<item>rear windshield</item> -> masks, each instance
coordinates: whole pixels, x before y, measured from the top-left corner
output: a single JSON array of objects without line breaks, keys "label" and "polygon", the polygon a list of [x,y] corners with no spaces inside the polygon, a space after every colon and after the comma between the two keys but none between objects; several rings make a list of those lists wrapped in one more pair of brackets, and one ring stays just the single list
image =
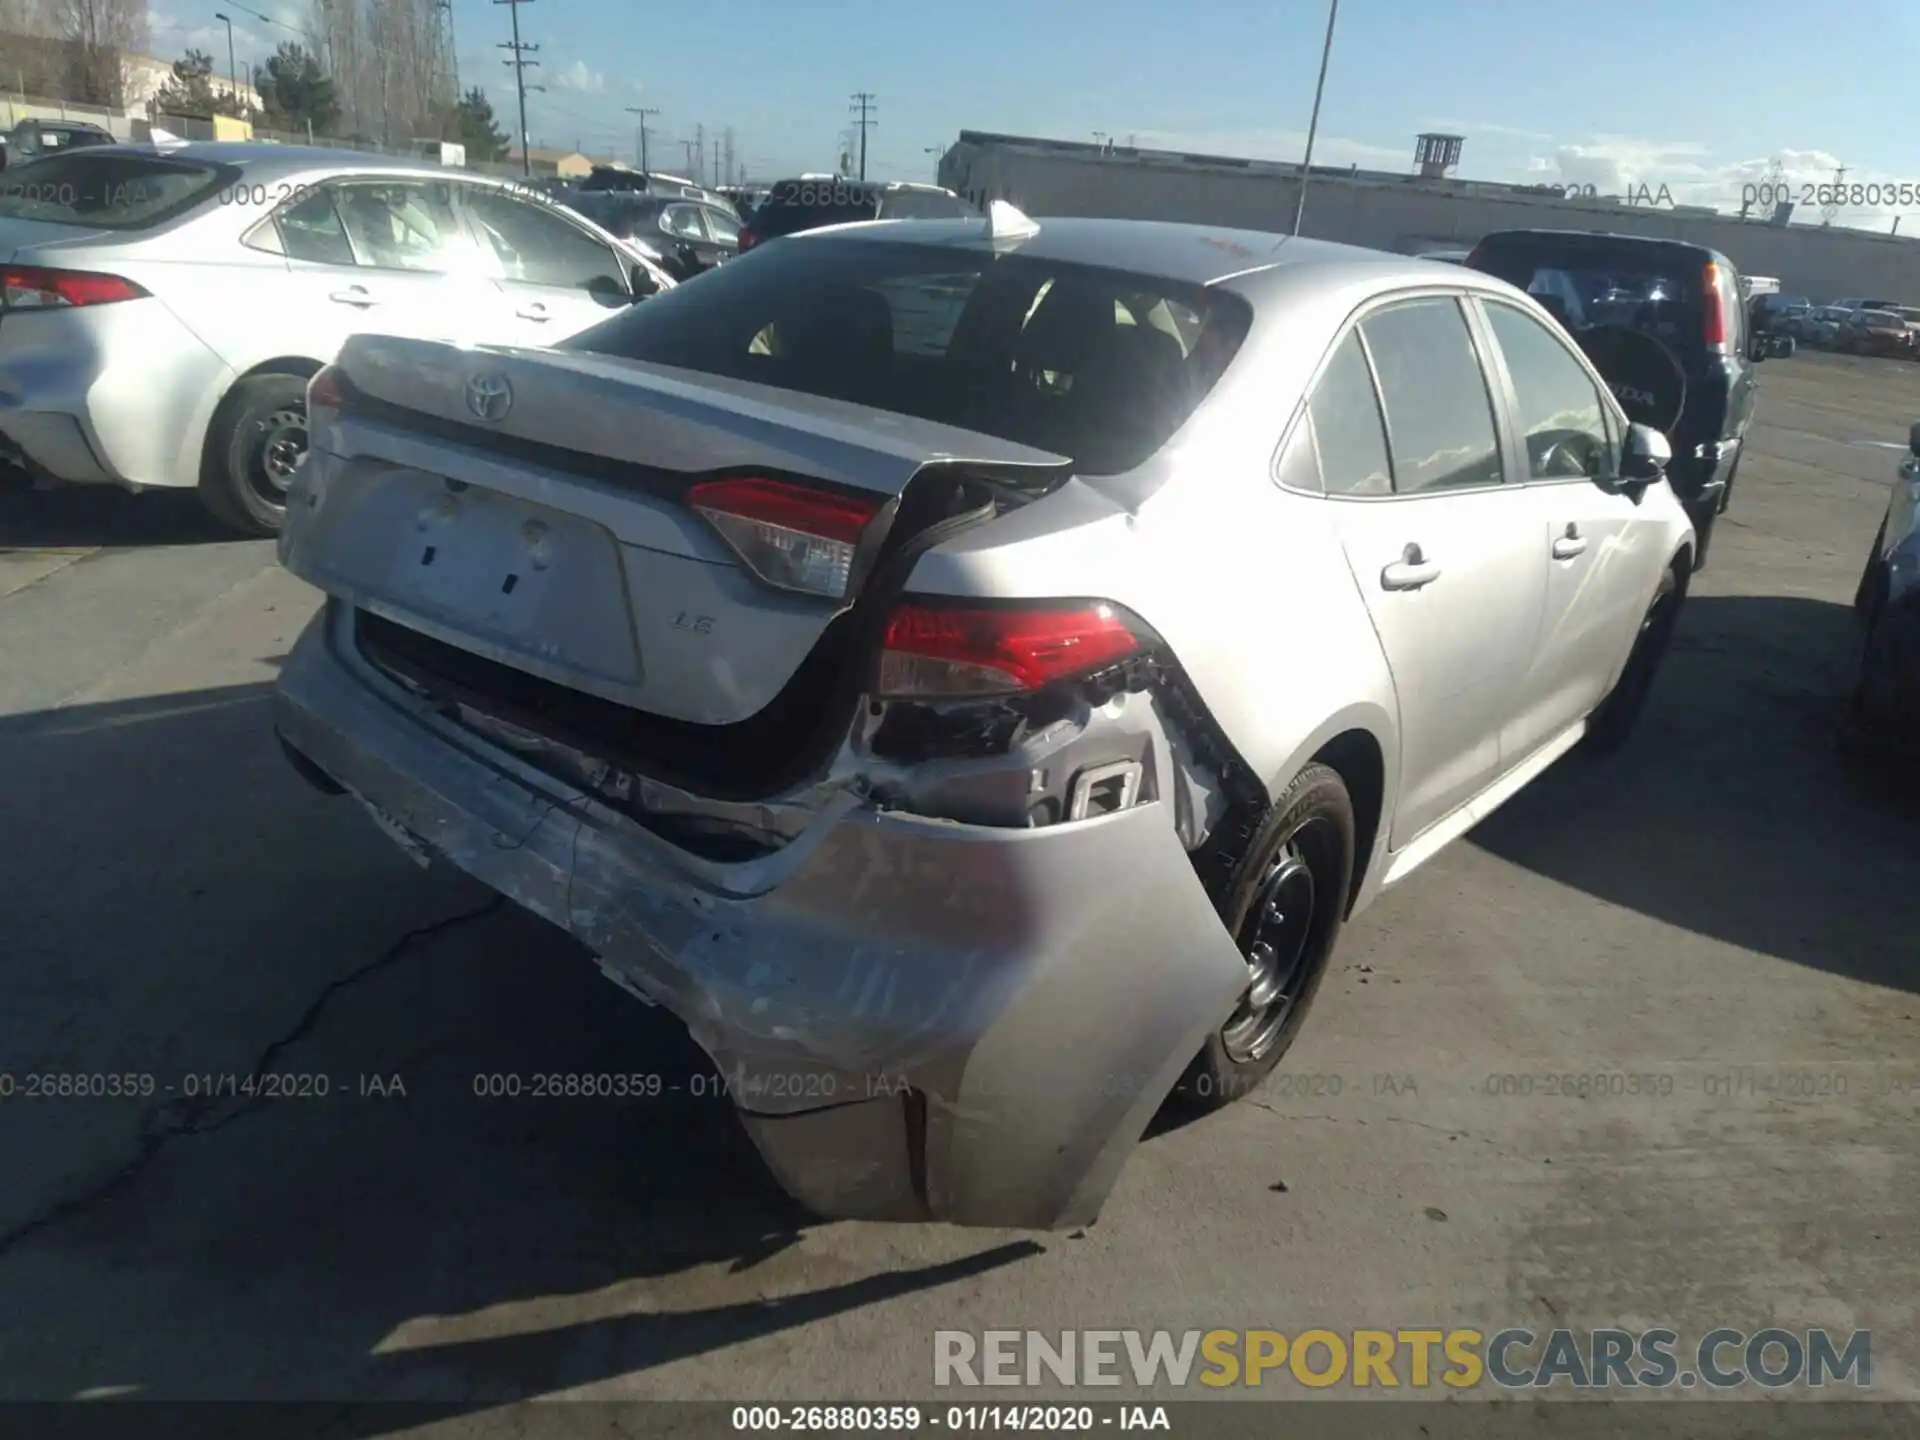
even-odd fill
[{"label": "rear windshield", "polygon": [[1090,267],[986,251],[824,237],[759,250],[583,332],[559,347],[651,362],[798,391],[983,432],[1072,458],[1083,475],[1131,470],[1161,447],[1213,387],[1246,335],[1252,314],[1240,297],[1206,288]]},{"label": "rear windshield", "polygon": [[0,171],[0,219],[17,219],[113,230],[141,230],[175,218],[239,176],[239,169],[176,158],[135,154],[108,154],[83,149],[43,157]]},{"label": "rear windshield", "polygon": [[771,238],[836,224],[875,220],[878,216],[880,188],[844,180],[790,181],[777,185],[755,213],[754,225],[761,238]]},{"label": "rear windshield", "polygon": [[1573,333],[1598,325],[1620,326],[1648,333],[1670,344],[1697,345],[1703,334],[1702,286],[1704,263],[1653,254],[1613,253],[1484,246],[1476,266],[1530,293]]}]

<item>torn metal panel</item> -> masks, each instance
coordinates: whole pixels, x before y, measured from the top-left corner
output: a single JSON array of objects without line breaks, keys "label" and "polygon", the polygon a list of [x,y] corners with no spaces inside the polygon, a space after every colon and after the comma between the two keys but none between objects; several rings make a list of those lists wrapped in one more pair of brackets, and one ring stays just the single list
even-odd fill
[{"label": "torn metal panel", "polygon": [[[793,841],[767,855],[727,864],[674,847],[597,797],[488,744],[340,649],[352,630],[337,608],[306,631],[282,673],[276,715],[286,739],[325,771],[460,867],[570,931],[635,988],[676,1012],[727,1077],[771,1166],[802,1201],[824,1212],[1043,1228],[1091,1220],[1149,1117],[1245,985],[1245,967],[1189,865],[1167,805],[1155,799],[1100,818],[1035,829],[992,827],[876,810],[852,788],[841,789]],[[762,1119],[808,1115],[804,1125]]]}]

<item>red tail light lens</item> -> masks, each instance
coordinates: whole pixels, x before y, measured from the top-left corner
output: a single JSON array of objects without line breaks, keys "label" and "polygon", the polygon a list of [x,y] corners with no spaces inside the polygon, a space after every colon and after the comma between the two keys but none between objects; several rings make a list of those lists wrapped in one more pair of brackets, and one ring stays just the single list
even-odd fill
[{"label": "red tail light lens", "polygon": [[1703,296],[1703,343],[1710,347],[1724,347],[1727,342],[1727,320],[1724,293],[1718,266],[1711,262],[1704,264],[1702,276]]},{"label": "red tail light lens", "polygon": [[0,290],[4,295],[4,306],[10,309],[36,309],[92,306],[147,297],[148,293],[138,284],[114,275],[34,267],[0,266]]},{"label": "red tail light lens", "polygon": [[882,507],[881,496],[852,497],[780,480],[752,477],[735,477],[696,484],[687,498],[691,506],[709,521],[750,570],[765,583],[780,589],[835,599],[847,597],[853,561],[861,535]]},{"label": "red tail light lens", "polygon": [[738,252],[743,253],[752,248],[757,242],[757,237],[751,229],[743,228],[738,235]]},{"label": "red tail light lens", "polygon": [[938,606],[912,602],[895,609],[887,626],[875,689],[880,696],[932,698],[1013,693],[1035,690],[1053,681],[1096,670],[1139,651],[1143,643],[1113,607],[1102,604],[1022,607]]},{"label": "red tail light lens", "polygon": [[346,407],[350,391],[350,384],[337,366],[329,365],[319,370],[309,381],[307,392],[307,403],[310,414],[315,409],[341,410]]}]

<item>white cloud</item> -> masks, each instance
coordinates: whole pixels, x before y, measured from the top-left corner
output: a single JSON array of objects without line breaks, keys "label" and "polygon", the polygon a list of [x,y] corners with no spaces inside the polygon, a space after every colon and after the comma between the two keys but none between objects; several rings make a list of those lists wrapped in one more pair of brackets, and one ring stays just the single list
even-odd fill
[{"label": "white cloud", "polygon": [[605,89],[605,78],[603,74],[590,70],[584,61],[575,61],[572,65],[558,72],[555,78],[561,88],[588,94],[600,94]]},{"label": "white cloud", "polygon": [[1430,128],[1441,133],[1457,134],[1469,139],[1486,136],[1540,142],[1549,141],[1554,137],[1546,132],[1508,126],[1492,122],[1447,118],[1430,122]]}]

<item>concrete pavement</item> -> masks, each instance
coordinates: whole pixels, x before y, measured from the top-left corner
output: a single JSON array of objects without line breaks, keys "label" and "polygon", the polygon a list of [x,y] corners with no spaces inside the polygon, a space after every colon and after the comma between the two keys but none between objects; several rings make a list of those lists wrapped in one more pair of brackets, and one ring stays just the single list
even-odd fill
[{"label": "concrete pavement", "polygon": [[[606,984],[572,942],[445,870],[419,871],[351,806],[302,785],[272,744],[264,700],[314,596],[274,567],[269,545],[222,541],[177,508],[146,515],[121,496],[0,496],[0,863],[0,1074],[153,1077],[144,1096],[0,1099],[0,1397],[441,1398],[476,1411],[535,1396],[929,1398],[935,1328],[1671,1325],[1690,1337],[1719,1325],[1873,1328],[1875,1396],[1920,1397],[1914,1198],[1920,1187],[1920,818],[1841,768],[1828,738],[1850,660],[1849,601],[1898,453],[1915,406],[1910,367],[1806,355],[1764,367],[1759,429],[1640,736],[1612,761],[1568,760],[1350,929],[1302,1040],[1262,1095],[1142,1145],[1098,1226],[1057,1236],[814,1223],[783,1200],[719,1101],[693,1093],[707,1067],[677,1025]],[[486,1076],[658,1074],[653,1102],[485,1098]],[[196,1095],[263,1062],[316,1095]]]}]

